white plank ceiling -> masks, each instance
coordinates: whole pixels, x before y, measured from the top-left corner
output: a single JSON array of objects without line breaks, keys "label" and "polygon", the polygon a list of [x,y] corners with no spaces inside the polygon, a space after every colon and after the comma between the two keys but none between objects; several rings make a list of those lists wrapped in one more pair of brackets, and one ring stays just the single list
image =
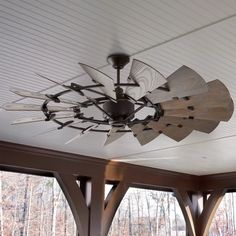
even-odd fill
[{"label": "white plank ceiling", "polygon": [[[183,64],[193,68],[207,81],[219,79],[228,87],[234,102],[236,97],[236,0],[148,0],[144,1],[128,0],[117,1],[105,0],[96,1],[70,0],[0,0],[0,105],[9,102],[18,101],[20,97],[9,92],[9,87],[16,87],[36,91],[56,92],[60,89],[50,82],[39,77],[34,73],[40,73],[58,82],[73,81],[83,84],[92,84],[77,63],[82,62],[100,69],[112,76],[114,72],[112,68],[107,65],[106,58],[109,54],[116,52],[124,52],[151,65],[167,76]],[[47,132],[56,126],[49,122],[11,126],[11,122],[20,117],[28,117],[40,113],[26,112],[7,112],[0,109],[0,140],[47,148],[136,164],[200,175],[232,171],[236,171],[236,114],[227,123],[222,122],[216,130],[210,134],[205,134],[194,132],[180,143],[175,142],[164,136],[159,137],[145,146],[141,146],[131,134],[127,134],[112,144],[104,147],[105,134],[91,133],[70,144],[65,145],[66,141],[73,137],[77,131],[68,128],[58,131]],[[123,83],[127,77],[129,65],[122,73]],[[22,99],[23,103],[36,102],[28,99]],[[97,113],[97,109],[88,113]],[[44,135],[37,135],[42,132],[46,132]]]}]

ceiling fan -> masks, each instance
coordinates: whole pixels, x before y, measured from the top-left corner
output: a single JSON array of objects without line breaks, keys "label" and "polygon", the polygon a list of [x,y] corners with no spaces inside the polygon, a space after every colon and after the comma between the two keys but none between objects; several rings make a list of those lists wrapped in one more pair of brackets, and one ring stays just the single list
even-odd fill
[{"label": "ceiling fan", "polygon": [[[42,111],[44,115],[39,117],[32,117],[19,119],[13,122],[13,124],[21,124],[44,121],[53,121],[59,125],[58,130],[67,127],[79,130],[78,134],[66,143],[70,143],[88,132],[103,132],[108,134],[104,145],[110,144],[128,132],[132,132],[141,145],[145,145],[160,135],[163,134],[176,141],[180,141],[190,134],[194,130],[207,133],[211,132],[216,128],[220,121],[228,121],[232,115],[234,109],[234,105],[228,90],[222,82],[215,80],[207,83],[200,75],[190,68],[186,66],[182,66],[166,78],[159,72],[149,65],[141,61],[134,59],[132,62],[131,68],[127,83],[121,83],[120,72],[130,61],[129,55],[123,54],[114,54],[107,57],[107,60],[117,72],[117,80],[115,83],[112,78],[100,71],[90,66],[79,63],[82,68],[91,78],[94,84],[86,86],[82,86],[73,82],[70,85],[60,84],[44,76],[40,76],[51,81],[64,88],[61,92],[54,94],[44,94],[36,92],[32,92],[21,89],[9,89],[14,93],[24,97],[44,100],[43,105],[12,103],[3,105],[3,109],[10,111]],[[103,119],[99,119],[85,116],[83,112],[85,108],[93,106],[103,113]],[[63,94],[74,92],[85,98],[85,101],[75,101],[63,98]],[[137,118],[137,114],[144,108],[152,108],[153,112],[142,119]],[[76,126],[79,123],[90,123],[87,127]],[[67,104],[67,106],[55,105],[55,103]],[[95,96],[88,96],[88,92],[94,94]],[[67,122],[62,120],[67,118]],[[108,125],[108,129],[103,127]]]}]

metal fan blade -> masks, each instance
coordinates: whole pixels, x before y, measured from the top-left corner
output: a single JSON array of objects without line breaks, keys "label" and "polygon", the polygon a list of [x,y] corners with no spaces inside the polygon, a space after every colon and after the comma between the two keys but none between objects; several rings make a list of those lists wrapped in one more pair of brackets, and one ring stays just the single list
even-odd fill
[{"label": "metal fan blade", "polygon": [[131,69],[130,73],[129,78],[136,82],[140,86],[138,87],[127,87],[125,93],[134,99],[137,100],[144,96],[149,92],[150,92],[159,87],[167,82],[164,76],[159,72],[150,66],[145,63],[138,60],[134,59],[132,63]]},{"label": "metal fan blade", "polygon": [[73,124],[82,123],[81,121],[76,122],[72,121],[74,122],[66,122],[68,123],[61,125],[63,126],[55,127],[54,127],[39,133],[33,136],[34,137],[40,136],[46,134],[50,133],[54,131],[61,130],[61,129],[70,125],[73,123]]},{"label": "metal fan blade", "polygon": [[127,133],[125,132],[116,132],[118,131],[125,130],[125,127],[112,127],[107,135],[106,142],[105,140],[104,146],[108,145],[109,144],[110,144],[115,141],[121,137],[125,134]]},{"label": "metal fan blade", "polygon": [[156,132],[158,133],[162,133],[164,134],[170,138],[173,139],[178,142],[182,140],[190,134],[193,130],[193,129],[186,127],[180,126],[182,125],[176,126],[171,124],[167,124],[156,121],[151,121],[146,125],[151,128]]},{"label": "metal fan blade", "polygon": [[45,116],[40,116],[42,117],[29,117],[21,118],[16,120],[11,123],[13,125],[24,124],[29,123],[40,122],[45,121],[46,116],[45,118]]},{"label": "metal fan blade", "polygon": [[159,133],[158,133],[151,129],[146,129],[148,130],[143,130],[142,132],[135,136],[138,140],[141,145],[144,145],[150,142],[155,139],[155,138],[159,136]]},{"label": "metal fan blade", "polygon": [[150,128],[148,129],[147,130],[146,125],[144,125],[140,123],[141,124],[137,124],[130,126],[130,128],[132,131],[134,135],[138,140],[141,145],[144,145],[150,142],[160,135],[161,134],[157,132]]},{"label": "metal fan blade", "polygon": [[35,73],[36,75],[44,79],[46,79],[46,80],[51,82],[60,86],[64,87],[66,86],[62,83],[60,83],[49,78],[41,74],[37,73]]},{"label": "metal fan blade", "polygon": [[165,91],[157,89],[156,89],[149,94],[148,93],[147,97],[151,102],[155,104],[158,103],[171,100],[174,98],[180,98],[195,95],[204,93],[208,91],[207,83],[204,80],[200,75],[190,68],[186,66],[182,66],[167,78],[167,84],[169,88],[170,91]]},{"label": "metal fan blade", "polygon": [[158,122],[166,124],[170,124],[178,126],[182,126],[190,128],[201,132],[208,133],[212,132],[218,125],[220,123],[217,121],[206,120],[198,119],[188,119],[179,117],[163,116],[158,120]]},{"label": "metal fan blade", "polygon": [[[14,125],[29,123],[31,123],[45,121],[46,117],[44,116],[40,116],[42,117],[27,117],[18,119],[12,122],[11,124]],[[56,114],[54,118],[52,119],[62,119],[74,117],[74,114],[72,113],[69,113],[65,114]]]},{"label": "metal fan blade", "polygon": [[88,133],[89,133],[90,130],[94,128],[97,128],[98,126],[98,124],[93,125],[89,126],[86,128],[81,132],[71,139],[66,142],[65,145],[66,145],[74,141],[84,135]]},{"label": "metal fan blade", "polygon": [[20,96],[25,97],[40,99],[44,100],[48,99],[47,96],[38,92],[32,92],[27,90],[16,88],[10,88],[10,91]]},{"label": "metal fan blade", "polygon": [[171,116],[188,118],[193,119],[213,120],[214,121],[228,121],[231,117],[233,113],[234,107],[233,100],[231,99],[228,105],[224,107],[220,107],[204,108],[206,107],[201,108],[191,109],[178,109],[168,110],[164,110],[164,116]]},{"label": "metal fan blade", "polygon": [[[33,92],[26,90],[15,88],[10,88],[10,91],[20,96],[28,98],[32,98],[44,100],[51,99],[50,97],[53,97],[53,95],[48,95],[37,92]],[[75,101],[70,100],[61,98],[58,98],[61,103],[64,103],[74,105],[79,105],[79,103]]]},{"label": "metal fan blade", "polygon": [[202,94],[179,99],[178,100],[174,100],[161,103],[161,105],[164,110],[171,109],[184,109],[189,107],[190,108],[197,108],[195,109],[201,108],[222,107],[227,106],[229,103],[231,99],[230,94],[228,90],[223,83],[218,80],[215,80],[208,83],[208,92]]},{"label": "metal fan blade", "polygon": [[84,70],[92,79],[94,81],[95,81],[100,84],[104,86],[98,88],[103,91],[103,93],[107,95],[115,100],[116,100],[116,96],[114,83],[112,78],[111,78],[107,75],[100,71],[92,67],[85,64],[79,63],[80,65]]},{"label": "metal fan blade", "polygon": [[[2,108],[8,111],[41,111],[42,106],[41,105],[29,104],[11,103],[7,103],[2,106]],[[62,111],[73,111],[73,108],[69,107],[52,106],[48,106],[48,110],[53,112]]]}]

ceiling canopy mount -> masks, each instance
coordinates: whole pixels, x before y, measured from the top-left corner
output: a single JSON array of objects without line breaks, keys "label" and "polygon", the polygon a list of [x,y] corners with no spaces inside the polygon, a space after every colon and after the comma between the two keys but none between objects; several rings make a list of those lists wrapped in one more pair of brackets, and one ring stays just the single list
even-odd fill
[{"label": "ceiling canopy mount", "polygon": [[115,53],[117,54],[112,54],[107,57],[107,62],[113,66],[113,68],[118,69],[122,69],[130,62],[130,58],[129,55],[122,53]]}]

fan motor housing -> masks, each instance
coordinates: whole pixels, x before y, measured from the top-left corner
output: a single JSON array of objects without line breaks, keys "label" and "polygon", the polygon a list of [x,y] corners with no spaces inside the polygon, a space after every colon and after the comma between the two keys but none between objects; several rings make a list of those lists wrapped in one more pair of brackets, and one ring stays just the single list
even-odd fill
[{"label": "fan motor housing", "polygon": [[[110,101],[105,102],[103,106],[103,109],[111,116],[114,121],[121,121],[125,119],[131,115],[134,111],[135,107],[133,103],[130,101],[126,99],[120,99],[116,102]],[[134,115],[130,117],[131,120],[134,116]]]}]

